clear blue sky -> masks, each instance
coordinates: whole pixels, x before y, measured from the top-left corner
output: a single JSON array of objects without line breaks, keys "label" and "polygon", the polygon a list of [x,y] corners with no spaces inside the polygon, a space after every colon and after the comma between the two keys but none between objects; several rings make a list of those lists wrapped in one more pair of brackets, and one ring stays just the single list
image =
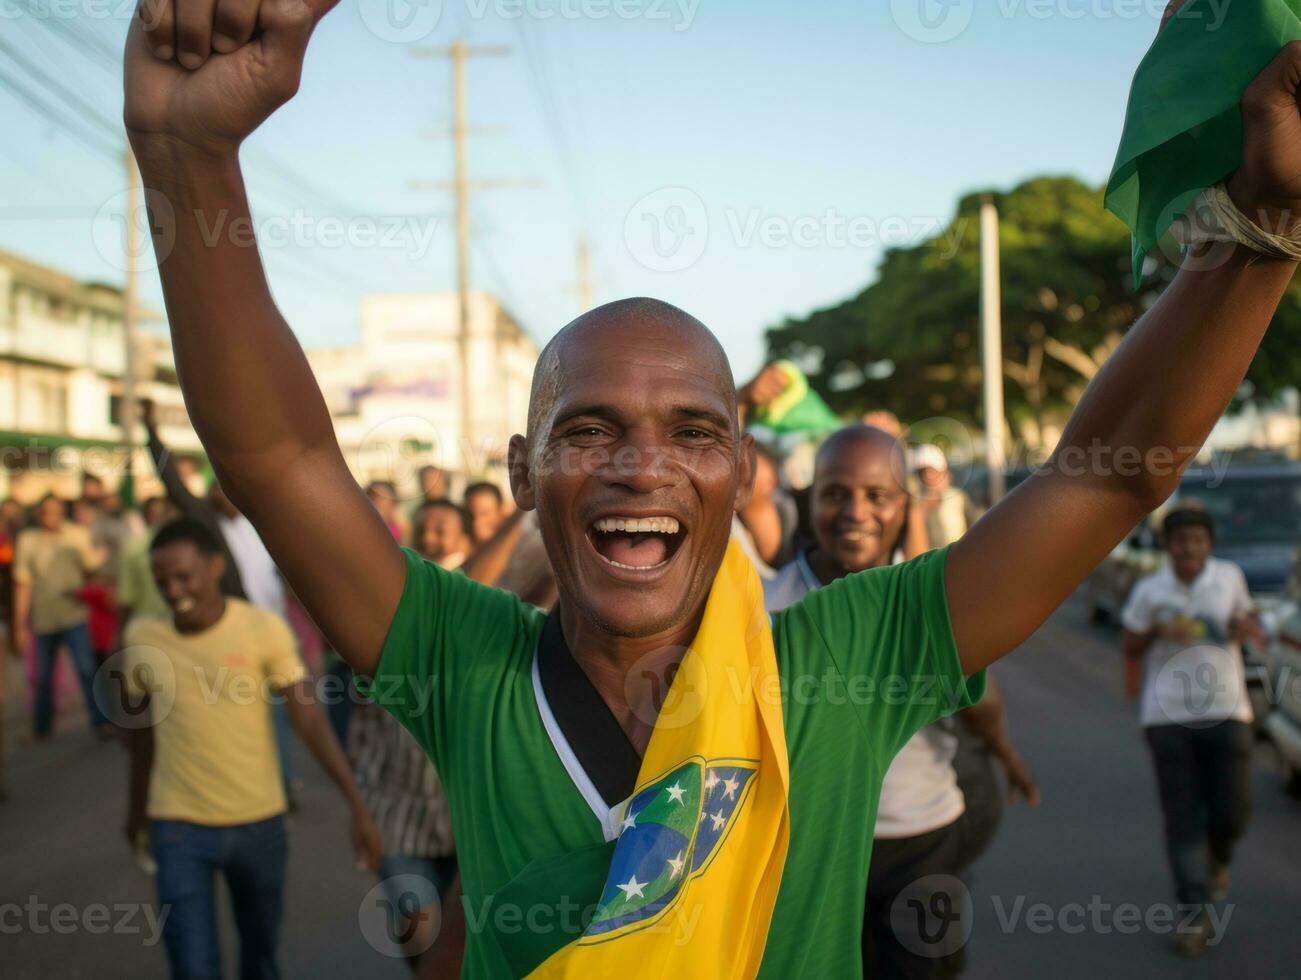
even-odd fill
[{"label": "clear blue sky", "polygon": [[[981,187],[1008,187],[1033,174],[1068,173],[1099,184],[1110,170],[1132,72],[1155,32],[1157,4],[1140,0],[890,0],[798,4],[728,0],[432,0],[413,8],[401,0],[343,0],[314,37],[300,94],[250,141],[245,158],[258,221],[298,243],[269,246],[267,260],[277,297],[305,345],[347,344],[356,336],[360,296],[367,291],[449,289],[453,282],[450,196],[410,188],[411,179],[450,176],[450,141],[427,135],[451,122],[447,61],[413,58],[412,48],[464,37],[473,43],[510,45],[508,56],[475,58],[469,68],[471,122],[495,130],[473,138],[470,155],[474,176],[539,178],[543,187],[487,191],[476,198],[473,285],[496,292],[540,342],[576,313],[576,239],[584,229],[592,240],[596,300],[648,293],[681,305],[716,329],[741,375],[760,364],[763,328],[850,296],[871,281],[881,251],[872,227],[890,217],[915,232],[949,217],[959,194]],[[105,207],[124,187],[120,169],[75,141],[8,91],[6,76],[41,86],[0,52],[0,246],[86,277],[121,281],[110,255],[116,229]],[[0,35],[112,119],[120,115],[120,79],[89,56],[97,40],[119,49],[127,0],[81,0],[76,19],[13,17],[19,0],[0,0]],[[325,246],[323,217],[352,219],[355,245]],[[365,244],[367,217],[386,235],[396,221],[410,222],[393,247]],[[931,14],[937,43],[919,40],[918,3]],[[415,43],[379,37],[422,32],[435,12],[439,23]],[[156,279],[142,276],[145,301],[161,309]],[[287,220],[300,212],[305,230],[286,236]],[[661,252],[647,251],[658,220]],[[436,220],[427,251],[418,242]]]}]

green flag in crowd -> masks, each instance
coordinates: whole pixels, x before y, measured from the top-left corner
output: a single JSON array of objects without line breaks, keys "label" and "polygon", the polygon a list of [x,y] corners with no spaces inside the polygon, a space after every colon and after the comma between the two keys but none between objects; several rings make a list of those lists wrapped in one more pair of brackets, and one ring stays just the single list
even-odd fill
[{"label": "green flag in crowd", "polygon": [[797,365],[784,359],[775,364],[786,376],[787,384],[781,395],[768,404],[755,408],[751,421],[781,434],[800,433],[815,437],[840,428],[843,422],[809,386],[807,378]]},{"label": "green flag in crowd", "polygon": [[1229,176],[1241,163],[1242,124],[1239,103],[1243,92],[1286,43],[1301,39],[1301,0],[1188,0],[1166,25],[1139,66],[1133,80],[1120,146],[1105,195],[1105,205],[1131,228],[1133,235],[1133,265],[1136,288],[1141,280],[1144,258],[1201,191]]}]

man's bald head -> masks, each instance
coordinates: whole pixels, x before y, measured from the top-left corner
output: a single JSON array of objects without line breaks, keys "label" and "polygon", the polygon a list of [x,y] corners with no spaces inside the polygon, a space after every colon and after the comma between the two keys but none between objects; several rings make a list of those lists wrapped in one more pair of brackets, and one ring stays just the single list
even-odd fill
[{"label": "man's bald head", "polygon": [[[734,512],[748,499],[754,477],[752,439],[739,433],[734,382],[727,359],[716,338],[697,320],[668,303],[641,298],[607,304],[568,324],[545,348],[534,373],[527,436],[512,437],[509,457],[512,491],[521,509],[534,510],[564,608],[574,611],[567,630],[591,629],[592,635],[643,638],[684,636],[702,609],[728,545]],[[645,518],[672,520],[665,530],[645,533],[625,530],[624,520]]]},{"label": "man's bald head", "polygon": [[891,469],[901,486],[905,485],[907,470],[907,455],[905,445],[894,435],[874,425],[855,423],[834,431],[820,446],[815,459],[815,482],[818,473],[846,454],[861,451],[888,453],[891,458]]},{"label": "man's bald head", "polygon": [[530,395],[527,435],[531,442],[545,427],[558,393],[563,389],[567,352],[635,334],[642,342],[649,340],[714,370],[725,387],[726,398],[735,416],[735,386],[727,356],[718,340],[705,325],[676,306],[654,298],[634,297],[608,303],[583,314],[561,329],[545,346],[535,367]]}]

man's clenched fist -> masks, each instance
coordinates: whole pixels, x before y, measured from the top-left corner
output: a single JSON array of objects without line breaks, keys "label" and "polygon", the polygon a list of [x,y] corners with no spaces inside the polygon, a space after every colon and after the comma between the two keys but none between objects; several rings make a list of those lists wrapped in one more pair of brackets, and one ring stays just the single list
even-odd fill
[{"label": "man's clenched fist", "polygon": [[188,150],[214,154],[229,153],[297,90],[306,46],[315,24],[338,0],[141,0],[127,39],[125,55],[125,125],[138,154],[152,150],[155,144],[167,144],[169,151]]}]

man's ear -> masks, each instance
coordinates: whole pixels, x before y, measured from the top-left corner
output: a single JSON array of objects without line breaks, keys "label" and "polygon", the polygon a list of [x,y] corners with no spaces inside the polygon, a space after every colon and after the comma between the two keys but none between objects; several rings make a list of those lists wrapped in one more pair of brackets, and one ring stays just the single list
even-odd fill
[{"label": "man's ear", "polygon": [[739,478],[734,508],[737,512],[742,509],[751,501],[757,471],[755,443],[753,435],[749,433],[744,433],[741,438],[738,459]]},{"label": "man's ear", "polygon": [[210,556],[209,560],[210,564],[209,566],[215,579],[220,580],[224,574],[226,569],[226,561],[224,556],[219,551]]},{"label": "man's ear", "polygon": [[517,434],[512,436],[509,443],[507,464],[511,492],[516,504],[522,511],[534,511],[536,504],[535,491],[532,472],[529,463],[529,449],[526,437]]}]

